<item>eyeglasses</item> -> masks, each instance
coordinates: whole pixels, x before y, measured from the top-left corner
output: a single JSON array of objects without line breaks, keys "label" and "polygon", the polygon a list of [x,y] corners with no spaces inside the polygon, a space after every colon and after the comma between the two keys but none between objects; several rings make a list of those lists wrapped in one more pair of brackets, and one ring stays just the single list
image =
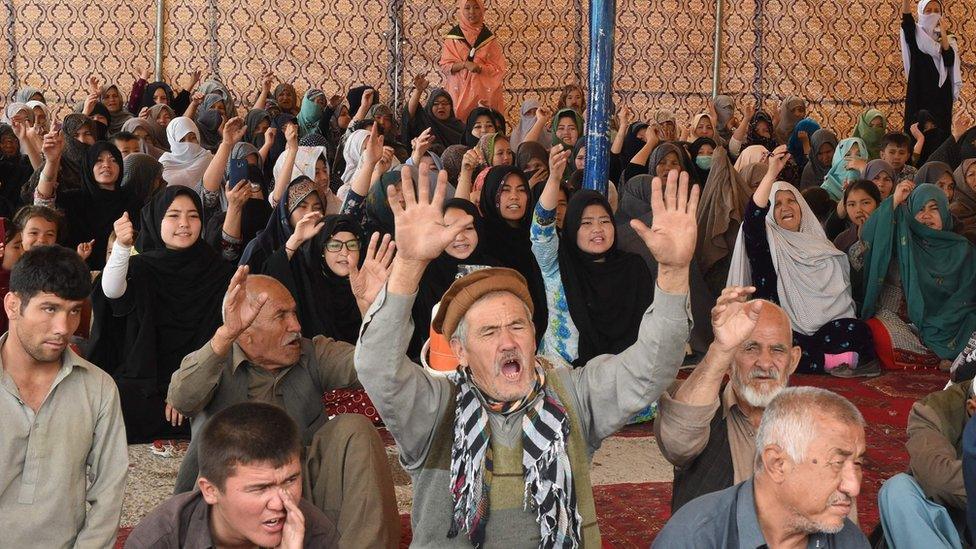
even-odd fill
[{"label": "eyeglasses", "polygon": [[346,241],[332,240],[327,241],[325,248],[328,252],[336,253],[341,251],[344,246],[349,251],[359,251],[361,246],[359,241],[356,239]]}]

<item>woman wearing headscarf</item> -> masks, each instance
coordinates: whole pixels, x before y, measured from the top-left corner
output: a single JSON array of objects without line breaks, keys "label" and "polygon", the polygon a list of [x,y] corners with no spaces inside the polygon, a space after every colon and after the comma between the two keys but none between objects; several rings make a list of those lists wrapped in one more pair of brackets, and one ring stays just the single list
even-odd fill
[{"label": "woman wearing headscarf", "polygon": [[529,178],[530,186],[533,180],[544,181],[548,178],[548,164],[549,154],[546,148],[540,143],[533,141],[526,141],[519,146],[515,157],[515,165]]},{"label": "woman wearing headscarf", "polygon": [[272,95],[279,108],[282,113],[289,114],[296,116],[300,113],[300,107],[297,92],[294,86],[289,83],[282,82],[275,87]]},{"label": "woman wearing headscarf", "polygon": [[756,286],[754,297],[768,300],[781,306],[789,317],[795,342],[801,350],[797,372],[810,373],[828,372],[845,377],[878,375],[870,331],[864,323],[856,319],[851,292],[849,259],[827,239],[818,220],[798,190],[790,184],[776,179],[788,160],[787,147],[779,146],[770,157],[768,171],[748,204],[732,258],[728,286]]},{"label": "woman wearing headscarf", "polygon": [[160,126],[165,129],[168,128],[169,123],[177,116],[173,108],[165,104],[157,104],[149,109],[149,118],[155,121]]},{"label": "woman wearing headscarf", "polygon": [[514,165],[514,156],[508,140],[506,136],[496,133],[491,133],[483,135],[479,140],[478,148],[481,153],[485,163],[489,167],[508,165]]},{"label": "woman wearing headscarf", "polygon": [[463,143],[464,124],[455,116],[453,102],[449,93],[440,87],[431,89],[425,105],[421,107],[420,102],[423,92],[428,89],[429,83],[422,75],[414,79],[415,86],[409,101],[402,114],[402,127],[403,133],[401,140],[407,143],[420,136],[423,131],[430,128],[437,143],[444,147]]},{"label": "woman wearing headscarf", "polygon": [[793,96],[788,96],[782,100],[780,106],[778,123],[775,129],[776,137],[779,142],[786,143],[794,132],[796,125],[806,117],[806,105],[803,99]]},{"label": "woman wearing headscarf", "polygon": [[[130,112],[139,112],[144,108],[148,109],[158,104],[174,105],[176,101],[176,97],[170,85],[161,81],[157,81],[149,83],[145,82],[141,92],[137,97],[138,101],[135,104],[130,96],[129,108]],[[181,90],[180,95],[185,97],[185,102],[188,103],[190,99],[190,93],[186,90]],[[135,89],[138,82],[132,87]]]},{"label": "woman wearing headscarf", "polygon": [[881,361],[890,369],[934,368],[946,365],[959,354],[976,327],[976,260],[973,247],[965,238],[951,231],[952,221],[946,196],[937,186],[925,184],[912,188],[912,183],[904,182],[872,214],[863,228],[861,238],[867,245],[863,268],[865,294],[862,315],[871,327]]},{"label": "woman wearing headscarf", "polygon": [[910,0],[902,0],[901,49],[903,64],[907,80],[904,123],[904,132],[908,134],[918,112],[924,109],[929,111],[937,121],[937,127],[951,128],[953,102],[958,99],[962,86],[961,59],[957,41],[949,36],[948,21],[943,15],[943,4],[938,0],[920,0],[917,7],[918,22],[912,17]]},{"label": "woman wearing headscarf", "polygon": [[966,159],[954,172],[956,183],[954,196],[950,204],[950,212],[961,226],[961,232],[976,245],[976,206],[976,159]]},{"label": "woman wearing headscarf", "polygon": [[539,116],[539,112],[540,104],[538,100],[532,99],[528,99],[521,105],[519,122],[513,130],[511,137],[511,146],[516,149],[523,143],[529,141],[530,134],[537,125],[541,127],[539,131],[539,136],[532,142],[537,142],[547,149],[552,141],[551,130],[547,127],[546,122],[543,117]]},{"label": "woman wearing headscarf", "polygon": [[307,177],[302,176],[292,181],[286,192],[287,200],[282,200],[275,209],[266,226],[245,248],[240,260],[240,265],[248,265],[254,274],[264,273],[267,260],[276,251],[282,248],[287,243],[299,221],[307,214],[314,212],[321,214],[323,210],[323,205],[317,193],[314,181]]},{"label": "woman wearing headscarf", "polygon": [[[341,177],[343,187],[347,188],[350,184],[363,159],[363,152],[371,131],[363,129],[354,131],[346,140],[343,149],[343,158],[345,162],[345,167]],[[336,193],[342,199],[345,197],[342,189]]]},{"label": "woman wearing headscarf", "polygon": [[0,198],[4,202],[3,209],[12,210],[3,215],[10,218],[23,201],[21,194],[22,189],[34,172],[34,168],[29,157],[21,152],[20,142],[12,127],[6,124],[0,124]]},{"label": "woman wearing headscarf", "polygon": [[[231,116],[235,115],[236,111],[236,106],[231,93],[222,83],[214,79],[208,79],[201,84],[197,91],[205,97],[212,94],[218,95],[222,104],[222,113]],[[210,108],[204,105],[204,109]]]},{"label": "woman wearing headscarf", "polygon": [[731,138],[734,128],[736,124],[734,118],[735,108],[733,99],[727,95],[718,95],[712,101],[712,105],[716,114],[716,131],[718,135],[727,141]]},{"label": "woman wearing headscarf", "polygon": [[802,171],[800,189],[822,185],[825,178],[832,165],[833,154],[838,144],[837,136],[829,129],[821,128],[813,133],[810,138],[810,151],[807,156],[808,160]]},{"label": "woman wearing headscarf", "polygon": [[330,166],[334,166],[341,142],[343,136],[349,127],[352,120],[349,106],[347,101],[342,100],[331,110],[331,114],[327,119],[324,115],[320,122],[319,133],[326,137],[326,148],[328,161]]},{"label": "woman wearing headscarf", "polygon": [[117,381],[129,443],[144,442],[186,433],[186,427],[175,427],[167,421],[168,409],[165,400],[171,377],[185,356],[203,345],[221,323],[221,301],[234,270],[233,265],[224,261],[202,238],[202,203],[194,191],[184,187],[169,187],[146,207],[146,223],[139,238],[153,242],[137,255],[131,255],[134,238],[131,222],[124,217],[116,223],[117,238],[111,258],[102,275],[101,289],[113,316],[125,318],[125,327],[121,342],[98,338],[94,343],[91,358],[101,358],[100,364],[110,372]]},{"label": "woman wearing headscarf", "polygon": [[[596,191],[584,190],[575,193],[568,203],[561,236],[556,236],[555,217],[560,180],[557,175],[550,175],[535,208],[531,230],[532,249],[542,272],[549,312],[549,322],[540,347],[543,353],[557,354],[571,364],[581,365],[600,354],[615,354],[624,350],[636,340],[640,319],[651,302],[653,289],[650,272],[640,256],[619,250],[616,244],[613,212],[605,197]],[[567,150],[553,155],[550,164],[550,174],[560,174],[569,157]]]},{"label": "woman wearing headscarf", "polygon": [[914,184],[917,186],[924,184],[929,184],[934,185],[941,189],[946,196],[948,201],[952,201],[955,193],[956,181],[952,169],[949,165],[942,162],[929,162],[920,167],[914,178]]},{"label": "woman wearing headscarf", "polygon": [[747,204],[766,171],[766,163],[749,165],[747,174],[735,169],[724,147],[717,147],[712,154],[710,171],[698,206],[698,241],[696,252],[699,267],[712,295],[718,296],[725,287],[732,253]]},{"label": "woman wearing headscarf", "polygon": [[852,137],[859,138],[867,145],[868,159],[876,159],[880,158],[881,143],[883,138],[887,131],[887,123],[886,118],[882,112],[876,109],[868,109],[859,116],[858,120],[853,132]]},{"label": "woman wearing headscarf", "polygon": [[118,88],[115,84],[111,84],[101,89],[100,101],[109,112],[108,129],[107,137],[110,137],[119,132],[125,122],[133,117],[132,113],[127,111],[124,104],[122,95]]},{"label": "woman wearing headscarf", "polygon": [[459,119],[466,119],[471,111],[480,103],[500,112],[504,112],[503,81],[508,66],[497,38],[484,23],[484,0],[458,0],[457,25],[451,28],[445,36],[439,64],[445,79],[445,87],[453,99],[456,114]]},{"label": "woman wearing headscarf", "polygon": [[99,270],[104,266],[109,234],[113,231],[113,222],[126,212],[134,221],[140,206],[129,189],[121,187],[124,166],[121,152],[112,144],[104,141],[96,142],[86,151],[82,185],[80,189],[60,189],[55,179],[64,145],[64,141],[50,135],[45,137],[45,152],[49,156],[41,174],[35,195],[34,204],[58,208],[64,213],[66,220],[66,233],[62,241],[66,247],[75,248],[82,243],[93,242],[93,252],[86,262],[92,270]]},{"label": "woman wearing headscarf", "polygon": [[366,257],[365,238],[361,226],[349,215],[316,215],[299,224],[295,231],[283,247],[275,251],[268,259],[265,273],[281,281],[288,288],[295,300],[303,337],[312,338],[319,335],[354,344],[357,340],[361,321],[361,312],[349,281],[352,270],[361,265]]},{"label": "woman wearing headscarf", "polygon": [[933,154],[942,147],[950,136],[949,128],[940,128],[935,119],[929,111],[923,110],[918,113],[916,123],[911,126],[910,131],[915,142],[912,148],[912,158],[914,165],[919,166],[929,161]]},{"label": "woman wearing headscarf", "polygon": [[834,152],[831,166],[821,186],[835,202],[841,200],[845,183],[860,179],[862,174],[854,165],[860,161],[866,163],[868,159],[867,146],[860,138],[851,137],[840,141]]},{"label": "woman wearing headscarf", "polygon": [[123,175],[120,183],[121,187],[128,190],[131,194],[136,205],[141,208],[146,204],[162,189],[166,187],[166,183],[163,179],[163,166],[151,156],[143,153],[132,153],[123,160]]},{"label": "woman wearing headscarf", "polygon": [[326,215],[338,214],[342,203],[330,188],[330,174],[326,157],[326,150],[324,146],[300,146],[297,137],[298,132],[296,125],[288,125],[286,129],[286,146],[285,153],[279,156],[272,170],[275,187],[268,197],[272,207],[276,206],[288,185],[300,176],[304,176],[312,180],[315,184],[318,196],[325,204],[324,211]]},{"label": "woman wearing headscarf", "polygon": [[243,139],[261,150],[265,144],[265,132],[271,127],[272,123],[271,117],[267,111],[263,109],[252,109],[245,115],[245,125],[246,131]]},{"label": "woman wearing headscarf", "polygon": [[318,89],[309,89],[303,97],[297,119],[299,130],[299,138],[303,137],[317,131],[322,116],[327,103],[324,92]]},{"label": "woman wearing headscarf", "polygon": [[810,118],[804,118],[797,122],[793,130],[786,141],[791,155],[801,170],[801,186],[802,184],[802,174],[813,150],[811,138],[815,133],[821,129],[820,124]]},{"label": "woman wearing headscarf", "polygon": [[552,138],[552,146],[560,145],[564,148],[572,149],[577,143],[580,137],[584,135],[584,121],[581,115],[572,108],[564,108],[556,113],[553,119],[551,128]]},{"label": "woman wearing headscarf", "polygon": [[215,152],[219,147],[221,143],[221,126],[224,122],[224,117],[217,109],[211,109],[205,111],[197,117],[197,127],[199,131],[199,143],[202,148],[210,152]]},{"label": "woman wearing headscarf", "polygon": [[43,131],[44,134],[50,131],[50,126],[52,119],[49,107],[44,102],[38,101],[29,101],[25,104],[31,111],[33,115],[35,125],[39,126]]},{"label": "woman wearing headscarf", "polygon": [[454,198],[444,203],[445,222],[451,222],[464,215],[471,215],[472,221],[445,249],[440,256],[428,265],[419,284],[418,291],[413,307],[414,332],[408,350],[408,355],[412,358],[420,358],[423,345],[430,335],[432,312],[454,280],[463,274],[462,269],[466,269],[500,265],[499,261],[485,253],[485,233],[484,222],[476,206],[466,199]]},{"label": "woman wearing headscarf", "polygon": [[203,176],[213,157],[212,153],[202,148],[199,143],[199,131],[193,121],[185,117],[177,117],[170,122],[166,129],[167,141],[169,142],[171,151],[162,155],[159,160],[163,167],[163,177],[169,185],[178,185],[190,187],[196,187],[202,180]]},{"label": "woman wearing headscarf", "polygon": [[[470,149],[463,145],[453,145],[446,148],[440,156],[444,169],[448,174],[448,181],[450,185],[456,188],[458,184],[464,156]],[[524,169],[521,165],[519,169]]]},{"label": "woman wearing headscarf", "polygon": [[33,100],[41,101],[46,103],[46,101],[41,90],[26,85],[25,87],[18,89],[14,97],[14,101],[22,103],[26,103]]},{"label": "woman wearing headscarf", "polygon": [[878,189],[882,200],[890,196],[894,188],[896,171],[888,162],[880,159],[868,162],[864,175],[864,179],[872,181]]},{"label": "woman wearing headscarf", "polygon": [[411,146],[406,143],[400,142],[401,131],[393,110],[387,105],[380,103],[372,106],[369,110],[365,123],[370,124],[377,124],[384,138],[384,146],[391,148],[395,156],[399,162],[405,162],[410,155],[411,150]]},{"label": "woman wearing headscarf", "polygon": [[[832,240],[834,244],[839,250],[851,255],[849,251],[854,244],[858,242],[862,228],[864,224],[883,199],[877,185],[866,179],[852,182],[845,190],[843,198],[838,204],[838,212],[843,209],[842,218],[849,220],[848,226]],[[855,290],[851,294],[856,298],[860,293]]]},{"label": "woman wearing headscarf", "polygon": [[[65,117],[62,128],[64,144],[59,160],[57,171],[53,174],[61,190],[79,189],[83,188],[83,179],[85,156],[89,146],[95,143],[93,122],[86,116],[79,113],[74,113]],[[34,194],[44,168],[44,163],[35,170],[21,190],[21,199],[24,204],[32,204],[34,200]]]},{"label": "woman wearing headscarf", "polygon": [[532,195],[523,172],[512,166],[500,166],[489,169],[480,196],[480,209],[485,220],[485,253],[498,259],[504,266],[517,270],[526,277],[535,308],[533,319],[538,340],[545,333],[548,319],[545,288],[539,266],[532,252],[529,232],[532,218]]},{"label": "woman wearing headscarf", "polygon": [[[828,239],[836,242],[842,233],[848,232],[848,237],[843,240],[845,247],[841,250],[846,251],[849,246],[850,230],[855,229],[864,223],[862,219],[859,225],[848,215],[848,190],[859,181],[864,180],[871,181],[878,192],[877,203],[889,196],[893,188],[893,179],[895,172],[891,165],[880,159],[876,159],[867,163],[862,176],[855,175],[852,170],[843,186],[843,197],[833,205],[833,209],[823,222],[824,230]],[[859,201],[864,202],[863,196]]]},{"label": "woman wearing headscarf", "polygon": [[158,159],[164,152],[168,152],[168,144],[165,134],[165,129],[151,119],[134,117],[123,124],[122,131],[131,133],[140,139],[143,152],[151,155]]},{"label": "woman wearing headscarf", "polygon": [[487,107],[476,107],[471,111],[466,120],[463,144],[469,147],[475,147],[481,136],[490,133],[505,133],[503,119],[501,114]]}]

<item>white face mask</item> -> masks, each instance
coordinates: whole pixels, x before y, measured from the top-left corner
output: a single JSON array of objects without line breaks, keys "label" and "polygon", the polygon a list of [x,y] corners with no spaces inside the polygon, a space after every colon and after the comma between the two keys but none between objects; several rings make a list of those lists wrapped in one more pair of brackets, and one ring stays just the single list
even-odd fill
[{"label": "white face mask", "polygon": [[919,26],[926,30],[930,34],[934,35],[940,31],[939,24],[941,20],[941,14],[937,13],[932,13],[928,14],[921,14],[919,17]]}]

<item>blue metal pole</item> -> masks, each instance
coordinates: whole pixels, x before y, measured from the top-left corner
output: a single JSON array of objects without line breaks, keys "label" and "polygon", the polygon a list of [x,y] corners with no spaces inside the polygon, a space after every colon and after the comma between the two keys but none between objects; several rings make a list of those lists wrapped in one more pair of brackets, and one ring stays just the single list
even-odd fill
[{"label": "blue metal pole", "polygon": [[[586,155],[583,186],[606,194],[609,170],[609,124],[612,94],[615,14],[615,0],[590,0],[590,36],[589,81],[586,144]],[[626,132],[626,127],[618,130]]]}]

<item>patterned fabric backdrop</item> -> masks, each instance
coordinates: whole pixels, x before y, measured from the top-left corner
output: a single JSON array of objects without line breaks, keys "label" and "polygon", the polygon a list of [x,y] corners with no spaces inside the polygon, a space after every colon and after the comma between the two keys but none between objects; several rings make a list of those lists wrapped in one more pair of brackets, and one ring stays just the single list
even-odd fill
[{"label": "patterned fabric backdrop", "polygon": [[[296,85],[300,93],[314,85],[331,94],[365,82],[378,87],[385,102],[406,101],[415,74],[424,73],[435,86],[442,80],[437,67],[443,33],[453,24],[457,5],[451,1],[392,0],[387,2],[297,0],[286,5],[270,0],[165,0],[163,79],[179,86],[195,67],[224,81],[242,104],[256,98],[262,73],[268,70]],[[901,127],[905,83],[897,42],[899,4],[893,0],[725,0],[720,92],[763,97],[766,109],[775,109],[781,99],[793,94],[810,98],[812,114],[843,134],[850,130],[859,111],[874,105],[889,113],[891,127]],[[155,1],[147,0],[89,2],[85,0],[3,0],[4,36],[0,43],[0,54],[7,62],[0,78],[0,92],[7,97],[24,84],[42,88],[63,117],[70,105],[84,98],[84,80],[91,74],[116,83],[127,93],[137,66],[151,63],[155,52]],[[713,0],[617,0],[614,103],[628,106],[641,119],[660,107],[674,110],[682,124],[703,110],[711,90],[712,48],[715,19]],[[509,62],[505,99],[508,118],[515,122],[521,101],[534,97],[554,106],[559,89],[568,82],[586,83],[588,49],[587,0],[554,0],[542,4],[504,0],[489,0],[486,20],[500,39]],[[976,2],[950,2],[948,8],[952,29],[962,44],[964,77],[963,106],[972,111],[976,81]]]}]

